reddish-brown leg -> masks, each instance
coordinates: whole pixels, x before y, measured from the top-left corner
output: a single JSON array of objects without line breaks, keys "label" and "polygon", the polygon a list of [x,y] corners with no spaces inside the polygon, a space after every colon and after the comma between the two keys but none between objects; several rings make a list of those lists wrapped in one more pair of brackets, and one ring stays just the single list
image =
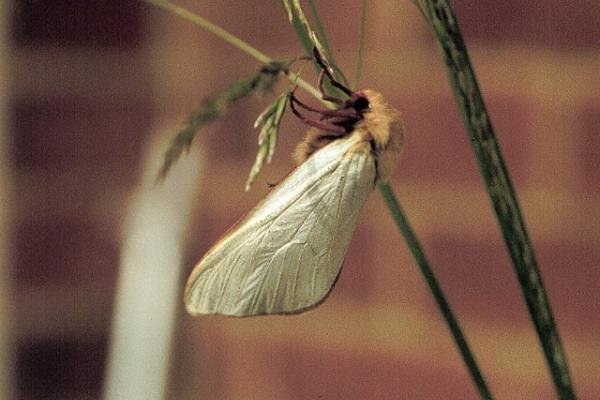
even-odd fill
[{"label": "reddish-brown leg", "polygon": [[320,121],[308,118],[300,113],[294,104],[298,104],[304,106],[296,97],[293,92],[290,95],[290,107],[293,113],[302,121],[308,125],[315,127],[324,131],[341,134],[345,134],[346,130],[342,127],[337,125],[328,124]]}]

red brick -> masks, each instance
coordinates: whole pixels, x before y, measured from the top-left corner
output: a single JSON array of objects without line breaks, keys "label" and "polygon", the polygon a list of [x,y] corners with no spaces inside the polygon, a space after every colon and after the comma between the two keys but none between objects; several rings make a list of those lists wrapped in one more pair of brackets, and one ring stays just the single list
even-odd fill
[{"label": "red brick", "polygon": [[60,45],[114,47],[127,49],[136,47],[140,44],[143,31],[143,16],[140,11],[141,3],[134,0],[102,0],[91,2],[87,2],[56,0],[29,0],[16,3],[16,11],[15,34],[17,43],[21,45],[56,44]]},{"label": "red brick", "polygon": [[579,182],[582,186],[582,191],[589,193],[598,193],[600,190],[600,99],[592,97],[589,102],[583,107],[577,120],[579,123],[577,127],[579,133],[575,139],[577,144],[576,146],[578,169],[581,175]]},{"label": "red brick", "polygon": [[15,398],[38,398],[85,397],[94,394],[99,396],[101,389],[101,380],[97,377],[102,376],[105,364],[106,339],[102,337],[84,337],[80,338],[57,338],[44,340],[36,342],[20,342],[17,349],[17,388],[19,395]]},{"label": "red brick", "polygon": [[[295,33],[282,7],[277,3],[253,2],[242,2],[234,0],[227,0],[214,2],[212,6],[204,4],[200,7],[193,2],[189,2],[189,8],[234,34],[256,47],[263,49],[276,47],[293,48],[301,50],[301,46],[297,40]],[[301,54],[284,54],[285,57]],[[225,45],[229,49],[229,45]]]},{"label": "red brick", "polygon": [[168,395],[167,398],[195,399],[199,398],[216,399],[232,399],[228,382],[228,371],[227,358],[229,349],[228,342],[229,338],[223,331],[218,317],[214,318],[207,317],[195,318],[190,317],[182,308],[179,309],[183,327],[180,332],[184,332],[175,343],[173,352],[174,366],[172,375],[171,389],[173,396]]},{"label": "red brick", "polygon": [[[525,324],[529,323],[529,315],[511,263],[500,239],[483,238],[479,241],[469,241],[459,238],[433,237],[428,242],[428,249],[437,275],[444,288],[451,303],[456,305],[457,311],[473,318]],[[600,280],[593,266],[600,264],[600,253],[595,248],[576,243],[552,243],[538,240],[533,244],[537,252],[539,266],[551,305],[561,328],[584,333],[600,329],[600,309],[596,302],[590,301],[600,286]]]},{"label": "red brick", "polygon": [[[345,298],[364,302],[368,302],[372,291],[377,289],[373,287],[374,282],[373,275],[373,241],[376,240],[368,224],[362,223],[355,232],[338,280],[335,286],[333,296],[339,299]],[[362,220],[366,222],[364,218]]]},{"label": "red brick", "polygon": [[278,377],[287,390],[289,399],[354,399],[419,398],[474,399],[478,397],[464,369],[457,366],[456,370],[442,370],[426,363],[416,363],[389,355],[354,355],[346,353],[337,353],[325,350],[317,351],[291,346],[279,350],[279,358],[283,360],[276,364],[283,364]]},{"label": "red brick", "polygon": [[258,131],[253,128],[253,123],[262,110],[257,109],[255,102],[250,99],[246,99],[230,108],[226,114],[209,129],[202,130],[197,134],[203,136],[203,144],[207,149],[207,153],[213,158],[223,161],[231,160],[232,165],[241,159],[247,160],[248,172],[258,149],[257,143]]},{"label": "red brick", "polygon": [[450,180],[457,182],[476,182],[478,178],[475,161],[474,163],[457,109],[451,98],[442,99],[430,96],[418,98],[391,98],[390,102],[401,110],[405,124],[405,145],[400,167],[396,169],[395,174],[396,178],[434,181],[441,180],[445,181]]},{"label": "red brick", "polygon": [[467,239],[446,237],[433,234],[427,241],[428,254],[435,268],[435,272],[445,292],[448,299],[455,308],[455,312],[468,318],[508,323],[527,323],[529,318],[516,277],[513,272],[508,255],[500,238],[482,238],[476,241]]},{"label": "red brick", "polygon": [[[371,196],[363,212],[362,221],[367,227],[370,238],[373,242],[370,249],[370,257],[367,263],[360,266],[368,275],[369,288],[368,292],[369,298],[355,297],[361,304],[375,302],[380,309],[402,309],[407,303],[418,307],[422,298],[428,296],[427,289],[402,235],[395,224],[377,189]],[[419,219],[407,212],[407,214],[413,223]],[[398,187],[397,195],[402,199],[402,188]],[[415,224],[414,229],[419,233],[420,227]]]},{"label": "red brick", "polygon": [[[391,98],[391,103],[401,110],[405,124],[405,147],[401,164],[394,175],[398,178],[432,182],[439,181],[458,183],[480,184],[481,180],[478,165],[455,101],[450,97],[439,98],[429,96],[418,98]],[[488,110],[506,162],[512,175],[519,179],[527,174],[526,157],[527,146],[525,125],[527,116],[527,107],[519,99],[492,95],[487,98]]]},{"label": "red brick", "polygon": [[[116,99],[113,104],[104,104],[89,100],[64,97],[18,102],[15,107],[15,162],[19,168],[42,168],[58,172],[71,170],[84,165],[97,165],[100,170],[110,162],[120,161],[125,165],[135,166],[140,153],[143,140],[151,125],[149,104],[138,104]],[[124,168],[121,172],[131,173],[130,169]]]},{"label": "red brick", "polygon": [[472,41],[479,41],[508,44],[531,45],[546,47],[561,47],[567,49],[580,48],[597,48],[600,35],[600,26],[597,22],[600,18],[600,5],[596,2],[574,2],[566,0],[553,0],[542,3],[534,2],[525,2],[513,0],[500,2],[490,1],[471,0],[453,3],[459,24],[468,43]]},{"label": "red brick", "polygon": [[[349,52],[353,55],[358,47],[358,38],[360,7],[360,2],[347,2],[343,3],[335,2],[315,2],[323,25],[324,25],[331,47],[338,57],[343,53]],[[310,7],[306,4],[303,9],[311,21],[315,21]],[[351,79],[351,68],[344,72],[349,75],[347,78]],[[372,27],[367,21],[367,36]],[[318,27],[313,22],[313,28]],[[354,67],[354,63],[349,65]]]},{"label": "red brick", "polygon": [[552,242],[541,242],[536,247],[546,289],[559,326],[562,329],[583,334],[587,334],[600,330],[600,303],[594,301],[600,288],[600,276],[597,269],[600,264],[600,251],[596,243],[585,244],[585,241],[576,241],[566,240],[560,243]]},{"label": "red brick", "polygon": [[37,219],[23,222],[17,226],[14,274],[18,284],[26,286],[35,285],[62,285],[71,286],[77,283],[99,283],[103,282],[111,283],[116,275],[116,268],[118,264],[118,247],[113,237],[113,232],[105,232],[99,231],[92,221],[76,217],[68,218],[49,217],[44,219]]}]

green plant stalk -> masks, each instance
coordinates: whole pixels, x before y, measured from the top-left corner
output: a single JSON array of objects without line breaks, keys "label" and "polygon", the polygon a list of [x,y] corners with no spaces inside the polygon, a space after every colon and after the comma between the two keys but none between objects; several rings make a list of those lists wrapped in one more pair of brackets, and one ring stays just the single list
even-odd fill
[{"label": "green plant stalk", "polygon": [[178,160],[182,153],[187,152],[191,146],[194,138],[200,129],[210,123],[222,117],[230,106],[237,102],[258,91],[264,92],[269,91],[278,80],[278,75],[288,67],[284,64],[280,63],[272,63],[262,67],[252,75],[236,82],[232,84],[225,90],[204,99],[201,104],[192,114],[184,125],[173,138],[164,155],[164,160],[157,176],[157,181],[161,181],[165,179],[167,174],[174,163]]},{"label": "green plant stalk", "polygon": [[555,387],[560,399],[575,399],[576,397],[565,356],[546,292],[544,288],[536,259],[517,200],[494,133],[467,51],[449,0],[417,0],[418,5],[435,34],[440,45],[447,68],[451,84],[485,183],[493,205],[509,253],[530,314],[536,328]]},{"label": "green plant stalk", "polygon": [[[387,184],[380,184],[379,189],[392,216],[401,233],[405,238],[407,244],[427,282],[432,291],[433,295],[441,310],[462,356],[483,399],[493,399],[479,370],[468,344],[432,271],[421,247],[391,187]],[[187,10],[177,6],[167,1],[159,0],[144,0],[172,12],[214,34],[261,62],[270,62],[271,59],[240,39]],[[318,90],[294,74],[288,74],[289,80],[297,83],[325,105],[331,107],[330,103],[323,101]],[[303,30],[297,30],[299,37],[303,34]],[[302,42],[311,43],[310,38]]]},{"label": "green plant stalk", "polygon": [[359,35],[357,57],[354,74],[353,81],[353,89],[357,90],[360,82],[362,71],[363,62],[364,56],[364,41],[366,21],[366,0],[361,0],[360,16],[359,25]]},{"label": "green plant stalk", "polygon": [[[146,2],[162,8],[189,21],[213,34],[252,57],[263,64],[268,64],[274,60],[252,46],[234,35],[215,25],[198,15],[186,9],[176,5],[169,1],[163,0],[142,0]],[[316,98],[320,98],[320,93],[316,88],[293,73],[288,73],[289,80],[295,83]],[[330,105],[326,101],[325,104]]]},{"label": "green plant stalk", "polygon": [[[379,189],[391,215],[404,238],[408,247],[433,295],[454,339],[456,345],[470,373],[474,383],[482,399],[489,400],[494,399],[480,371],[474,356],[445,296],[431,268],[423,250],[399,202],[390,185],[386,183],[379,183]],[[364,43],[364,30],[366,15],[364,7],[366,2],[362,0],[359,34],[359,44],[357,66],[354,77],[354,85],[359,86],[361,73],[360,68],[362,61],[362,47]],[[312,49],[307,30],[297,29],[296,31],[309,54]],[[329,47],[324,31],[320,37],[326,52]],[[312,11],[318,21],[318,11],[315,6]],[[299,6],[294,12],[303,13]],[[333,59],[332,54],[326,54],[329,60]]]},{"label": "green plant stalk", "polygon": [[330,58],[329,60],[331,64],[336,64],[336,62],[332,51],[330,47],[328,37],[327,39],[327,34],[322,23],[317,7],[314,0],[307,0],[308,4],[312,14],[314,18],[314,26],[316,26],[316,30],[318,33],[319,38],[321,38],[325,51]]},{"label": "green plant stalk", "polygon": [[335,57],[331,49],[327,35],[321,20],[319,12],[314,0],[308,0],[308,4],[315,21],[314,22],[317,29],[318,35],[321,40],[327,54],[329,58],[330,63],[336,74],[339,81],[348,86],[348,82],[341,69],[339,69],[336,62]]},{"label": "green plant stalk", "polygon": [[[331,54],[328,50],[328,43],[325,31],[318,33],[312,30],[300,4],[300,0],[280,0],[280,5],[285,11],[296,34],[300,41],[302,46],[305,50],[307,56],[313,58],[313,51],[314,43],[310,35],[312,32],[322,46],[323,44],[325,54]],[[342,92],[333,86],[329,80],[324,80],[324,87],[327,92],[341,98],[347,96]],[[338,80],[345,83],[346,81],[340,70],[329,60],[335,75]],[[320,67],[313,63],[317,72],[320,72]],[[312,2],[313,9],[316,13],[316,6]],[[335,105],[327,105],[331,108],[335,108]],[[316,19],[320,21],[317,12]]]}]

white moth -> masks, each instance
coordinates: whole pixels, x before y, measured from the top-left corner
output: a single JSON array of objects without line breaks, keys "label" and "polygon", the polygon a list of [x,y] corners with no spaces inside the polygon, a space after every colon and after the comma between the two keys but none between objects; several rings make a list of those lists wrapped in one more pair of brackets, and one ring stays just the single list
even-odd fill
[{"label": "white moth", "polygon": [[191,314],[220,314],[232,316],[297,313],[316,306],[326,298],[337,280],[361,210],[368,196],[377,182],[387,180],[399,156],[403,141],[403,130],[398,111],[387,104],[380,93],[370,90],[352,92],[346,89],[352,98],[344,102],[336,100],[340,105],[339,110],[323,112],[320,122],[309,120],[299,114],[293,103],[299,104],[310,111],[318,111],[303,104],[292,95],[291,100],[292,110],[309,124],[323,129],[310,129],[305,139],[296,149],[295,156],[300,165],[266,196],[249,214],[233,227],[199,262],[189,277],[185,291],[185,306]]}]

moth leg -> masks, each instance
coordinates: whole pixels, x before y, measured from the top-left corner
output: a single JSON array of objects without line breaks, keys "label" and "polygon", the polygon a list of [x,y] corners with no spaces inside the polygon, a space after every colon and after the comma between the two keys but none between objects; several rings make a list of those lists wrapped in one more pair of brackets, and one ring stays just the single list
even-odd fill
[{"label": "moth leg", "polygon": [[320,112],[323,116],[325,118],[341,117],[342,118],[358,118],[359,116],[357,112],[353,109],[347,108],[349,109],[328,110]]},{"label": "moth leg", "polygon": [[327,111],[323,110],[317,109],[306,104],[300,100],[299,99],[295,94],[296,88],[290,93],[291,98],[300,106],[305,109],[309,111],[321,114],[325,113]]}]

